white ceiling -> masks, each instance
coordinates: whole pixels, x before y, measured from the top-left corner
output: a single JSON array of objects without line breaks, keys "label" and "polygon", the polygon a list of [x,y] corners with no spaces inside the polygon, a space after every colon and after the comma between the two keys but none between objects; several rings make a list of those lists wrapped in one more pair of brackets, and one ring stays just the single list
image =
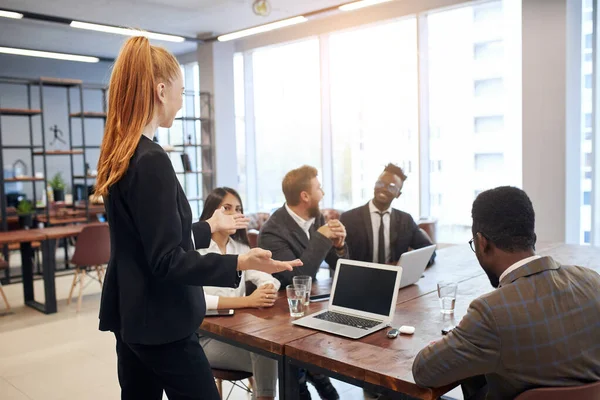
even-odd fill
[{"label": "white ceiling", "polygon": [[[222,34],[347,2],[349,0],[270,0],[272,10],[268,17],[256,16],[252,10],[252,0],[0,0],[0,9],[6,8],[106,24],[139,28],[147,30],[193,37],[199,34]],[[43,50],[107,57],[115,57],[124,39],[122,36],[84,31],[57,24],[33,21],[0,18],[0,46],[22,47]],[[176,54],[181,54],[192,51],[196,48],[196,44],[192,42],[177,43],[155,42],[166,47]]]}]

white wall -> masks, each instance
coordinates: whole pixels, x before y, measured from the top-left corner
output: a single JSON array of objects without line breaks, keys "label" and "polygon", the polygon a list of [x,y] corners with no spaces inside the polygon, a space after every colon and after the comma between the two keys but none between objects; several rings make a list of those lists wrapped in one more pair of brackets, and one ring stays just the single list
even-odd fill
[{"label": "white wall", "polygon": [[522,76],[523,88],[522,92],[523,138],[523,189],[528,193],[535,207],[538,240],[564,242],[566,228],[565,217],[566,193],[565,179],[566,173],[565,139],[566,135],[566,58],[567,54],[566,37],[566,22],[567,0],[523,0],[522,19]]},{"label": "white wall", "polygon": [[228,42],[223,43],[215,42],[198,46],[198,58],[200,73],[200,90],[213,93],[213,130],[216,177],[215,186],[229,186],[234,188],[238,186],[236,148],[235,114],[233,66],[234,43]]}]

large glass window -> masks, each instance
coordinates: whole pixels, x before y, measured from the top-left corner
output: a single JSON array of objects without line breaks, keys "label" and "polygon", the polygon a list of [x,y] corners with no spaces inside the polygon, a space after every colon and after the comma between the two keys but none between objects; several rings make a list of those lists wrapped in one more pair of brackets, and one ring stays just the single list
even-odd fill
[{"label": "large glass window", "polygon": [[518,184],[515,178],[520,171],[514,171],[517,166],[509,160],[519,157],[512,142],[521,138],[517,130],[508,129],[507,124],[514,119],[508,103],[517,101],[512,97],[511,84],[507,82],[506,66],[509,60],[515,60],[508,53],[503,29],[505,17],[502,1],[497,1],[432,13],[427,16],[429,93],[428,98],[430,133],[429,159],[437,161],[430,165],[430,216],[438,219],[437,234],[438,242],[462,242],[471,238],[471,206],[475,196],[484,190],[505,184]]},{"label": "large glass window", "polygon": [[333,207],[346,210],[363,204],[373,197],[374,183],[386,164],[392,162],[402,167],[408,177],[401,196],[393,205],[412,214],[414,218],[419,218],[419,167],[418,101],[417,33],[416,17],[370,27],[331,34],[329,40],[331,116],[333,171]]},{"label": "large glass window", "polygon": [[[346,210],[362,205],[372,197],[374,183],[386,164],[392,162],[402,167],[408,177],[401,197],[393,205],[411,214],[414,218],[427,217],[437,220],[437,242],[460,243],[470,239],[471,207],[474,198],[484,190],[501,185],[521,186],[520,49],[520,31],[514,27],[516,8],[511,0],[496,0],[383,22],[350,30],[328,33],[316,38],[251,51],[234,57],[238,158],[240,190],[249,194],[252,211],[271,211],[282,204],[281,180],[287,171],[307,163],[325,171],[324,190],[332,194],[323,206]],[[585,113],[587,131],[591,135],[591,109]],[[419,132],[420,118],[429,118],[426,130]],[[589,42],[587,33],[581,40]]]},{"label": "large glass window", "polygon": [[305,164],[321,169],[321,112],[319,46],[318,38],[304,41],[256,50],[252,53],[256,155],[256,181],[258,197],[257,208],[262,211],[270,211],[282,205],[285,200],[280,185],[286,172]]}]

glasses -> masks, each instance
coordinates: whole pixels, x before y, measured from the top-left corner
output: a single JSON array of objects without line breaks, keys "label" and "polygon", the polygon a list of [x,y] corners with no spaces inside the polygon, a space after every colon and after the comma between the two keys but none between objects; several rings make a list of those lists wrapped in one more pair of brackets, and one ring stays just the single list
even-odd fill
[{"label": "glasses", "polygon": [[469,240],[469,242],[468,242],[472,251],[475,252],[474,244],[475,238],[471,238],[473,239]]},{"label": "glasses", "polygon": [[[477,237],[474,237],[468,242],[472,251],[475,252],[476,252],[475,245],[474,245],[476,238]],[[477,232],[476,235],[479,234],[487,240],[490,241],[490,238],[486,235],[481,232]]]},{"label": "glasses", "polygon": [[378,180],[375,185],[376,190],[377,189],[385,189],[390,193],[395,196],[396,196],[402,193],[400,187],[393,183],[386,183],[380,180]]}]

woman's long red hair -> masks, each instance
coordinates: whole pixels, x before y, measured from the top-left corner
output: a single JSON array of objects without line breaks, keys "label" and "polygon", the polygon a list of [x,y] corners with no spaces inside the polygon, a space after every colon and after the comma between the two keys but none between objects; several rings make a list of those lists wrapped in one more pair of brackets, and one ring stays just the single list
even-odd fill
[{"label": "woman's long red hair", "polygon": [[174,56],[163,48],[151,46],[148,39],[142,36],[129,38],[123,46],[118,57],[115,62],[111,76],[108,92],[107,120],[98,165],[98,173],[96,183],[96,196],[102,196],[107,195],[110,187],[121,179],[126,172],[141,137],[143,129],[152,121],[155,112],[157,97],[155,91],[156,85],[161,82],[170,83],[180,72],[179,64]]}]

